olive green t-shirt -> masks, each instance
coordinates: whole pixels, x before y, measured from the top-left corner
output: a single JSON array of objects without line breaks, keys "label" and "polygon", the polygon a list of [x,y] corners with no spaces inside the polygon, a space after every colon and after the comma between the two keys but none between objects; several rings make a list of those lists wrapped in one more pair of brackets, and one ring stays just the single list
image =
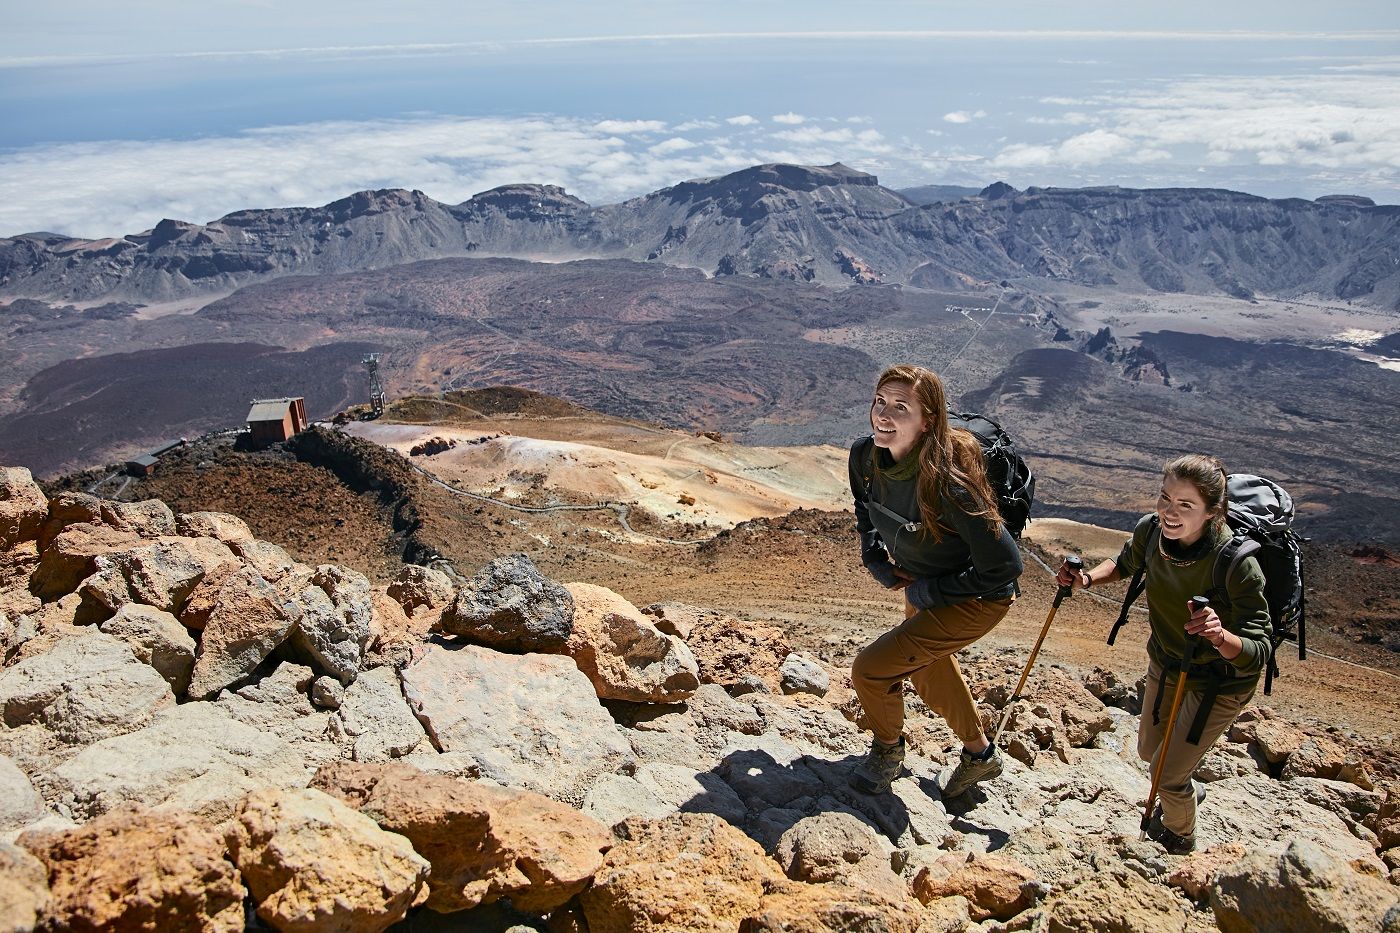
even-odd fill
[{"label": "olive green t-shirt", "polygon": [[[1193,664],[1204,664],[1222,659],[1216,649],[1203,639],[1191,639],[1184,628],[1190,616],[1189,601],[1195,595],[1211,596],[1214,563],[1219,550],[1231,538],[1228,529],[1206,530],[1212,541],[1193,561],[1169,561],[1157,545],[1147,548],[1154,515],[1144,516],[1114,562],[1125,579],[1146,563],[1146,591],[1151,631],[1147,652],[1168,672],[1178,667],[1190,640],[1197,642]],[[1269,655],[1271,626],[1264,590],[1264,577],[1255,558],[1250,557],[1241,562],[1227,586],[1228,607],[1215,604],[1224,628],[1241,638],[1243,645],[1240,655],[1227,661],[1234,675],[1219,691],[1226,694],[1246,693],[1254,687]],[[1206,677],[1188,677],[1187,689],[1203,689]]]}]

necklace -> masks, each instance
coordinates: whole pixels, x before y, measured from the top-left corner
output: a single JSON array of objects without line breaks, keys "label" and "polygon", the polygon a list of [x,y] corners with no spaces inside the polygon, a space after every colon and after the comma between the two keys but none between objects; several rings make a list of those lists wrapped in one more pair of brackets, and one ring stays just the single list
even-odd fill
[{"label": "necklace", "polygon": [[1158,533],[1158,548],[1160,556],[1171,565],[1181,567],[1190,566],[1202,557],[1211,542],[1208,535],[1203,535],[1201,539],[1189,546],[1186,553],[1180,556],[1175,556],[1167,551],[1167,539]]}]

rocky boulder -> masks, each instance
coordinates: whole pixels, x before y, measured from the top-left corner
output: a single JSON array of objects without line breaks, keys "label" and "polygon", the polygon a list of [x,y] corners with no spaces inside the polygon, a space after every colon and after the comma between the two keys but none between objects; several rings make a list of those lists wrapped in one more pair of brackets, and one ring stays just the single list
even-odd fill
[{"label": "rocky boulder", "polygon": [[281,738],[240,722],[212,703],[189,703],[161,712],[147,728],[92,744],[54,769],[49,781],[55,803],[79,821],[111,811],[134,806],[189,810],[216,823],[229,818],[238,800],[256,787],[303,787],[310,777],[300,753]]},{"label": "rocky boulder", "polygon": [[565,588],[543,576],[525,554],[515,554],[492,561],[459,590],[453,606],[443,614],[441,625],[443,631],[500,651],[519,653],[528,652],[559,653],[564,651],[573,627],[573,600]]},{"label": "rocky boulder", "polygon": [[88,494],[75,492],[61,492],[48,501],[48,515],[43,521],[37,539],[41,552],[47,550],[53,540],[67,527],[74,524],[104,524],[102,516],[102,501],[96,497]]},{"label": "rocky boulder", "polygon": [[45,812],[44,802],[33,786],[28,776],[7,757],[0,756],[0,833],[18,829],[42,817]]},{"label": "rocky boulder", "polygon": [[632,759],[631,748],[608,713],[600,706],[592,685],[569,658],[544,655],[506,655],[474,645],[455,647],[429,643],[420,658],[402,671],[405,696],[439,751],[461,753],[474,761],[482,774],[503,785],[532,789],[564,801],[579,801],[596,775],[613,771]]},{"label": "rocky boulder", "polygon": [[175,699],[167,682],[152,667],[139,661],[127,644],[108,634],[93,630],[57,642],[49,651],[0,670],[0,718],[7,729],[37,724],[66,745],[85,745],[142,728],[161,710],[174,705]]},{"label": "rocky boulder", "polygon": [[728,690],[756,679],[772,692],[780,690],[779,668],[791,650],[781,630],[769,624],[739,619],[714,611],[704,611],[690,622],[690,634],[685,640],[698,662],[700,682],[718,684]]},{"label": "rocky boulder", "polygon": [[830,677],[817,661],[795,652],[787,655],[779,669],[781,689],[785,694],[806,693],[821,697],[826,695],[830,688]]},{"label": "rocky boulder", "polygon": [[928,918],[922,905],[901,891],[839,883],[824,883],[815,885],[791,884],[762,898],[756,913],[744,920],[741,929],[746,933],[844,933],[851,931],[880,931],[884,933],[934,933],[941,928],[928,925]]},{"label": "rocky boulder", "polygon": [[978,921],[989,919],[1008,920],[1035,904],[1044,891],[1033,872],[1015,860],[997,855],[974,855],[970,853],[949,853],[929,865],[921,867],[911,881],[911,888],[916,897],[925,904],[950,896],[962,896],[968,901],[971,918]]},{"label": "rocky boulder", "polygon": [[1348,933],[1400,930],[1400,891],[1378,877],[1361,874],[1306,840],[1296,840],[1280,855],[1256,853],[1220,870],[1210,899],[1218,927],[1225,933],[1287,933],[1309,931]]},{"label": "rocky boulder", "polygon": [[320,565],[309,577],[294,574],[278,585],[295,608],[296,624],[291,633],[289,643],[297,659],[305,661],[318,671],[334,676],[347,686],[355,680],[363,666],[365,652],[370,640],[372,613],[369,582],[361,573],[334,565]]},{"label": "rocky boulder", "polygon": [[243,930],[243,888],[237,868],[225,858],[224,838],[204,821],[185,813],[159,813],[139,810],[108,814],[79,827],[61,831],[30,831],[20,837],[19,843],[45,863],[50,887],[50,901],[42,913],[42,926],[49,930],[151,930],[208,933]]},{"label": "rocky boulder", "polygon": [[424,729],[409,707],[403,695],[398,672],[390,667],[381,667],[362,674],[344,693],[337,705],[337,711],[330,719],[332,735],[348,745],[350,757],[355,761],[366,762],[382,761],[407,755],[426,740]]},{"label": "rocky boulder", "polygon": [[277,591],[250,567],[231,565],[212,574],[194,591],[182,620],[188,626],[203,629],[187,694],[192,698],[211,698],[220,690],[245,680],[269,654],[289,637],[295,618]]},{"label": "rocky boulder", "polygon": [[403,836],[384,831],[370,819],[334,798],[314,789],[287,790],[267,789],[251,792],[239,807],[229,848],[257,905],[257,915],[278,930],[290,933],[335,930],[347,933],[379,933],[404,917],[408,909],[426,899],[429,865]]},{"label": "rocky boulder", "polygon": [[[1037,750],[1052,750],[1063,761],[1069,761],[1068,749],[1089,746],[1099,734],[1114,729],[1114,722],[1106,707],[1077,680],[1058,668],[1048,666],[1036,669],[1027,683],[1023,697],[1016,702],[1006,725],[1006,746],[1011,755],[1032,766]],[[1006,707],[1017,678],[997,676],[988,687],[974,688],[974,694],[998,709]]]},{"label": "rocky boulder", "polygon": [[227,545],[252,542],[255,538],[250,528],[242,519],[220,512],[200,511],[192,513],[183,513],[177,516],[174,523],[176,532],[180,535],[188,537],[205,537],[219,540]]},{"label": "rocky boulder", "polygon": [[184,626],[172,614],[156,608],[130,602],[121,607],[114,616],[100,625],[100,630],[119,639],[128,645],[138,659],[154,668],[167,682],[176,696],[183,695],[190,682],[195,661],[196,643]]},{"label": "rocky boulder", "polygon": [[24,849],[18,846],[0,842],[0,931],[7,933],[28,933],[38,928],[39,919],[46,913],[50,898],[47,866]]},{"label": "rocky boulder", "polygon": [[211,570],[236,559],[223,543],[207,538],[162,537],[149,544],[97,556],[94,560],[95,573],[80,584],[79,593],[97,608],[99,620],[112,616],[126,602],[143,603],[178,615],[194,589]]},{"label": "rocky boulder", "polygon": [[1050,898],[1046,903],[1044,929],[1049,933],[1138,933],[1143,930],[1158,933],[1186,933],[1191,928],[1185,906],[1169,889],[1151,883],[1135,872],[1121,868],[1113,869],[1097,868],[1084,876],[1082,882]]},{"label": "rocky boulder", "polygon": [[456,588],[451,579],[442,571],[417,565],[404,565],[388,586],[386,595],[395,600],[409,616],[416,615],[421,608],[430,611],[441,611],[451,606],[456,597]]},{"label": "rocky boulder", "polygon": [[678,638],[661,632],[629,602],[607,588],[585,583],[570,583],[566,588],[573,601],[573,626],[564,650],[592,682],[599,698],[639,702],[672,703],[684,701],[699,687],[698,666],[688,647]]},{"label": "rocky boulder", "polygon": [[132,532],[143,538],[156,538],[176,534],[175,519],[172,511],[162,500],[152,499],[131,503],[109,500],[100,500],[101,517],[104,522],[119,530]]},{"label": "rocky boulder", "polygon": [[755,841],[717,817],[707,814],[677,814],[658,821],[630,820],[621,825],[623,840],[609,851],[591,886],[580,897],[588,928],[596,933],[615,931],[735,931],[743,920],[758,913],[764,894],[780,890],[789,883]]},{"label": "rocky boulder", "polygon": [[97,571],[96,560],[98,556],[124,551],[140,545],[140,538],[131,532],[118,530],[104,524],[83,522],[64,525],[40,553],[39,562],[30,579],[30,590],[47,601],[78,590],[82,581]]},{"label": "rocky boulder", "polygon": [[1247,850],[1243,844],[1236,842],[1228,842],[1212,846],[1187,856],[1173,869],[1167,879],[1169,884],[1180,889],[1195,901],[1207,900],[1215,884],[1216,878],[1221,869],[1238,861],[1247,855]]},{"label": "rocky boulder", "polygon": [[42,524],[48,516],[49,504],[46,496],[38,485],[27,468],[0,466],[0,550],[7,550],[16,546],[21,542],[34,540],[38,537]]},{"label": "rocky boulder", "polygon": [[427,906],[441,913],[454,912],[509,898],[515,908],[533,913],[548,913],[567,903],[588,884],[613,841],[610,833],[600,824],[572,808],[535,793],[503,789],[420,772],[406,765],[366,765],[334,763],[321,768],[311,785],[337,797],[374,820],[386,830],[405,836],[432,865]]}]

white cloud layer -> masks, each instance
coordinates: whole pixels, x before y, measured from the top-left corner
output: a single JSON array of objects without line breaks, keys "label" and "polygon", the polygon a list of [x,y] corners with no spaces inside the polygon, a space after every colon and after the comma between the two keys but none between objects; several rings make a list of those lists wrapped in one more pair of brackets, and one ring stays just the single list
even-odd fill
[{"label": "white cloud layer", "polygon": [[947,113],[941,118],[946,122],[956,124],[965,124],[986,116],[986,112],[980,109],[974,112],[965,111],[958,111]]},{"label": "white cloud layer", "polygon": [[[256,129],[229,136],[185,140],[113,141],[40,146],[0,155],[0,237],[41,230],[96,237],[141,231],[167,217],[203,223],[242,208],[325,204],[357,190],[390,187],[416,188],[441,201],[454,204],[491,187],[516,182],[554,183],[595,204],[616,202],[691,178],[713,176],[771,160],[823,164],[841,159],[873,169],[890,148],[876,130],[847,126],[829,129],[800,125],[774,150],[776,133],[745,128],[745,139],[731,140],[732,127],[674,135],[664,122],[645,120],[586,120],[549,116],[514,118],[435,116],[370,122],[327,122]],[[760,122],[730,119],[726,122],[743,128]]]},{"label": "white cloud layer", "polygon": [[814,113],[770,123],[748,114],[688,118],[684,123],[625,118],[423,116],[401,119],[262,127],[224,136],[140,141],[115,140],[46,145],[0,152],[0,237],[39,229],[84,236],[118,235],[149,228],[165,216],[202,223],[242,208],[322,204],[365,188],[412,187],[451,204],[498,185],[516,182],[556,183],[594,204],[612,203],[688,179],[712,176],[767,161],[825,164],[839,160],[897,187],[938,182],[983,185],[1002,178],[1016,185],[1120,184],[1144,187],[1198,184],[1293,197],[1352,191],[1392,204],[1400,200],[1400,62],[1387,71],[1331,69],[1285,77],[1197,76],[1180,80],[1121,85],[1092,98],[1040,98],[1036,110],[1011,117],[955,110],[970,123],[955,130],[916,132],[913,140],[878,121]]}]

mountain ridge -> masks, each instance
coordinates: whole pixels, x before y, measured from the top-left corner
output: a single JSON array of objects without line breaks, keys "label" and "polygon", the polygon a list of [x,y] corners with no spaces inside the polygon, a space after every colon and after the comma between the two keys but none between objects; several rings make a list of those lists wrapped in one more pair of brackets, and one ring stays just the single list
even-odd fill
[{"label": "mountain ridge", "polygon": [[759,165],[721,176],[688,180],[618,204],[593,206],[557,186],[526,183],[498,186],[455,205],[436,201],[421,191],[395,188],[361,191],[322,206],[239,210],[204,225],[166,218],[146,232],[91,240],[43,232],[0,239],[0,296],[86,301],[114,298],[153,302],[215,292],[286,275],[324,274],[378,268],[425,259],[475,255],[538,259],[621,258],[698,268],[710,275],[746,275],[824,284],[892,284],[933,287],[1018,279],[1033,288],[1036,280],[1233,296],[1312,294],[1400,310],[1400,208],[1344,195],[1276,200],[1222,189],[1014,188],[999,182],[960,200],[921,204],[878,183],[878,177],[837,163],[827,166]]}]

